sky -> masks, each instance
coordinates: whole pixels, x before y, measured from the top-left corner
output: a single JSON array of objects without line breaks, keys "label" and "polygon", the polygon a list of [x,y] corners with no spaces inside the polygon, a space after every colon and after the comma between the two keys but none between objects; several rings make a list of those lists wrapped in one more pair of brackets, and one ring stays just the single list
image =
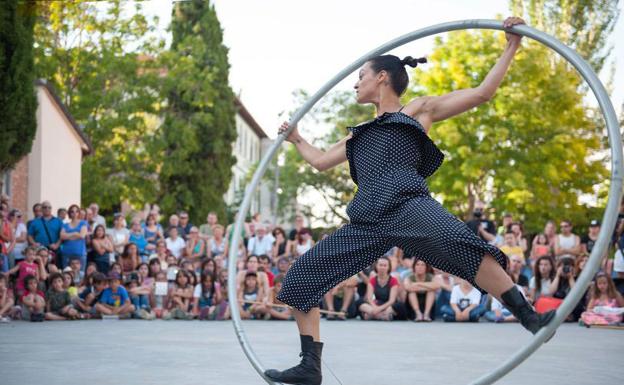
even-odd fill
[{"label": "sky", "polygon": [[[342,69],[370,50],[403,34],[438,23],[464,19],[489,19],[508,15],[507,1],[497,0],[464,1],[454,0],[442,0],[426,2],[409,0],[388,0],[383,2],[368,0],[326,0],[304,1],[280,0],[214,0],[217,15],[224,31],[224,44],[229,48],[230,82],[233,89],[270,138],[275,138],[280,122],[287,119],[283,111],[293,111],[299,106],[294,104],[293,91],[300,89],[313,93]],[[611,58],[616,64],[612,101],[618,113],[624,101],[624,42],[616,40],[614,36],[624,36],[624,11],[613,33],[614,48]],[[160,17],[160,29],[164,37],[171,18],[172,3],[167,0],[144,1],[146,13]],[[426,38],[390,51],[399,56],[426,56],[431,50],[433,38]],[[352,74],[335,88],[351,91],[357,75]],[[599,76],[605,83],[608,78],[608,71],[604,70]]]}]

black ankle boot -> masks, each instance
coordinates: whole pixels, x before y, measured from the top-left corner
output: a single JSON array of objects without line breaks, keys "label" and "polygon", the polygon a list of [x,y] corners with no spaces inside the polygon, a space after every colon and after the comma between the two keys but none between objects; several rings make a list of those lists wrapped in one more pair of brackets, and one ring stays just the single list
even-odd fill
[{"label": "black ankle boot", "polygon": [[528,302],[515,285],[512,288],[502,294],[501,298],[505,307],[516,317],[525,328],[535,334],[544,326],[548,324],[555,315],[555,311],[553,310],[543,314],[538,314]]},{"label": "black ankle boot", "polygon": [[300,357],[302,357],[301,363],[298,365],[283,371],[279,371],[274,369],[269,369],[264,372],[265,376],[274,381],[288,384],[311,385],[320,385],[322,381],[321,366],[321,358],[323,343],[313,341],[313,337],[305,335],[300,335],[301,341],[301,350]]}]

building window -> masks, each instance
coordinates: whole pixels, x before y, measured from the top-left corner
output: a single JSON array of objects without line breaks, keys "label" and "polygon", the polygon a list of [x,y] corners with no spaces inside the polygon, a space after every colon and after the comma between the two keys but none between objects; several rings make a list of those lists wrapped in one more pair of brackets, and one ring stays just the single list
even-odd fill
[{"label": "building window", "polygon": [[2,187],[2,194],[4,195],[11,196],[11,171],[9,170],[2,175],[2,180],[3,184]]}]

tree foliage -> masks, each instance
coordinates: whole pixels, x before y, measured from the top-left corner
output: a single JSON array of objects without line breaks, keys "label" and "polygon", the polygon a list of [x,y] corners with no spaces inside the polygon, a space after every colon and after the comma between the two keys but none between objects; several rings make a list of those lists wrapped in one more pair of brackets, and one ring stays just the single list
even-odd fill
[{"label": "tree foliage", "polygon": [[209,210],[213,210],[223,217],[225,213],[223,197],[228,188],[232,175],[232,168],[236,160],[232,153],[232,144],[236,138],[234,95],[228,83],[229,66],[227,56],[228,49],[223,45],[222,31],[213,5],[209,2],[195,0],[175,3],[171,27],[173,35],[171,51],[165,55],[164,61],[168,70],[163,92],[167,102],[164,113],[164,123],[162,129],[162,140],[165,150],[165,159],[160,175],[161,188],[160,199],[161,205],[167,212],[186,208],[194,221],[202,220]]},{"label": "tree foliage", "polygon": [[118,0],[101,3],[78,1],[74,2],[41,2],[41,12],[35,28],[35,71],[38,77],[51,82],[78,123],[82,126],[94,145],[94,153],[83,160],[82,177],[82,203],[98,202],[105,211],[116,208],[122,200],[138,205],[155,199],[158,188],[157,174],[161,163],[161,153],[156,130],[158,125],[160,75],[157,54],[164,48],[164,42],[154,37],[155,20],[145,19],[140,3],[134,3],[134,10]]},{"label": "tree foliage", "polygon": [[34,2],[27,1],[9,0],[0,7],[0,65],[0,131],[0,175],[15,165],[21,158],[29,153],[36,131],[36,114],[37,102],[34,87],[33,33],[36,6]]}]

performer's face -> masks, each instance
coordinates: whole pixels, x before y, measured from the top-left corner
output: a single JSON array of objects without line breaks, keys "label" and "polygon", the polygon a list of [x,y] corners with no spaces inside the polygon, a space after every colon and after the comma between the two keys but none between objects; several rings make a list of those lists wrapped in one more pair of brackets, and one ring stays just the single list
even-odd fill
[{"label": "performer's face", "polygon": [[384,71],[377,73],[372,69],[368,61],[360,70],[358,74],[358,80],[354,86],[356,93],[356,99],[359,104],[362,104],[374,102],[378,97],[380,84],[386,80],[387,80],[387,73]]}]

